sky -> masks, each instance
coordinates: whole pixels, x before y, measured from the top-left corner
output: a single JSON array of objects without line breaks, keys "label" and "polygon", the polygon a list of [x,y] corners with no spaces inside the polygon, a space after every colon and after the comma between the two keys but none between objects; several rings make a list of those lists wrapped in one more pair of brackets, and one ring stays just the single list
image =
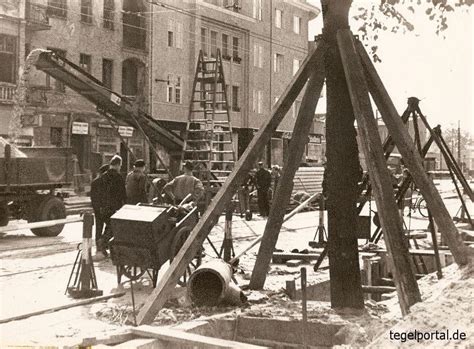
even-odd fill
[{"label": "sky", "polygon": [[[376,43],[379,47],[377,53],[383,61],[375,65],[382,80],[400,114],[405,110],[407,98],[413,96],[418,97],[421,101],[420,108],[432,127],[441,124],[443,130],[457,126],[459,120],[462,129],[474,136],[474,95],[473,90],[474,66],[474,7],[467,12],[460,11],[452,12],[448,20],[448,29],[443,32],[444,38],[435,34],[435,25],[426,18],[422,11],[406,14],[415,26],[415,31],[404,34],[399,33],[383,32]],[[321,33],[322,23],[322,14],[309,23],[309,39],[313,40],[314,36]],[[320,8],[320,2],[315,0],[308,0],[308,2]],[[356,1],[354,3],[362,6],[369,1]],[[354,29],[358,27],[352,21],[351,25]]]}]

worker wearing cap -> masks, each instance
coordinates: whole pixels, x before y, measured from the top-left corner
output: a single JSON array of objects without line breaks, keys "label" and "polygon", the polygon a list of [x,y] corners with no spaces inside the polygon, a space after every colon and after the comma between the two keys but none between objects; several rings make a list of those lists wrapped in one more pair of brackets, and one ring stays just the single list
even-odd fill
[{"label": "worker wearing cap", "polygon": [[255,179],[257,190],[257,195],[259,211],[262,217],[268,217],[270,209],[269,202],[269,190],[271,186],[271,181],[272,179],[271,174],[264,166],[263,162],[258,162],[258,170],[255,175]]},{"label": "worker wearing cap", "polygon": [[146,203],[147,201],[146,182],[147,180],[145,172],[145,161],[141,159],[135,161],[134,165],[134,169],[127,175],[125,183],[126,183],[126,189],[127,203],[129,204]]},{"label": "worker wearing cap", "polygon": [[204,192],[204,188],[202,182],[198,178],[194,177],[192,172],[194,167],[191,161],[187,161],[183,167],[184,173],[166,184],[163,190],[173,201],[174,203],[178,203],[182,201],[188,194],[191,194],[191,201],[197,202]]},{"label": "worker wearing cap", "polygon": [[103,235],[103,240],[104,247],[105,249],[113,235],[110,226],[110,217],[125,204],[126,200],[125,182],[121,176],[120,171],[122,164],[122,159],[119,155],[114,155],[109,164],[109,169],[103,176],[105,184],[105,188],[103,214],[104,221],[106,225],[105,231]]},{"label": "worker wearing cap", "polygon": [[97,254],[102,253],[105,257],[107,253],[103,246],[102,237],[104,225],[104,220],[102,210],[105,200],[105,182],[103,176],[108,170],[110,165],[104,164],[99,168],[99,172],[97,176],[91,183],[91,192],[90,190],[91,203],[94,211],[95,219],[95,237]]}]

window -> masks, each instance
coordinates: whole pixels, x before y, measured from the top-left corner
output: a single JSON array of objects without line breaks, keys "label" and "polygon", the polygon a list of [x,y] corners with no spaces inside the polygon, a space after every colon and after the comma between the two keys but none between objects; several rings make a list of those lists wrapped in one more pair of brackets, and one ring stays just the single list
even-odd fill
[{"label": "window", "polygon": [[207,56],[208,54],[207,33],[207,29],[205,28],[201,28],[201,49],[202,51],[204,56]]},{"label": "window", "polygon": [[230,60],[229,49],[229,36],[226,34],[222,34],[222,51],[223,59],[226,60]]},{"label": "window", "polygon": [[62,18],[66,18],[67,16],[67,0],[48,0],[47,14],[50,16]]},{"label": "window", "polygon": [[113,61],[109,59],[103,59],[102,62],[102,81],[105,86],[110,89],[112,89],[113,71]]},{"label": "window", "polygon": [[81,0],[81,22],[88,23],[92,23],[92,0]]},{"label": "window", "polygon": [[79,66],[83,69],[87,71],[89,73],[91,73],[91,56],[86,54],[82,54],[82,52],[80,55]]},{"label": "window", "polygon": [[15,36],[3,35],[0,34],[0,82],[15,83],[16,81],[16,45],[17,39]]},{"label": "window", "polygon": [[233,37],[233,61],[237,63],[240,63],[241,59],[239,56],[239,38],[235,37]]},{"label": "window", "polygon": [[176,80],[175,87],[175,103],[180,104],[181,104],[181,77],[178,76]]},{"label": "window", "polygon": [[168,22],[168,47],[183,48],[183,24],[170,19]]},{"label": "window", "polygon": [[276,72],[281,72],[283,71],[284,63],[284,58],[282,54],[275,53],[273,59],[274,60],[273,65],[273,71]]},{"label": "window", "polygon": [[123,46],[134,49],[145,50],[146,48],[146,17],[141,13],[145,11],[145,9],[140,7],[141,2],[134,0],[123,0],[123,13],[122,17],[123,25]]},{"label": "window", "polygon": [[261,114],[263,109],[262,110],[263,98],[263,91],[259,90],[254,90],[253,93],[253,111],[258,114]]},{"label": "window", "polygon": [[239,86],[232,86],[232,110],[237,112],[240,111],[239,100]]},{"label": "window", "polygon": [[122,62],[122,95],[130,97],[137,96],[139,88],[139,74],[140,68],[143,73],[143,63],[133,58],[129,58]]},{"label": "window", "polygon": [[262,0],[253,0],[253,18],[258,20],[262,20]]},{"label": "window", "polygon": [[174,103],[181,104],[182,100],[182,78],[179,76],[176,77],[170,74],[168,76],[167,84],[167,88],[166,93],[167,91],[166,101],[169,103]]},{"label": "window", "polygon": [[300,67],[300,60],[296,59],[293,59],[293,75],[295,75],[299,69]]},{"label": "window", "polygon": [[103,19],[103,27],[107,29],[114,30],[114,13],[115,9],[114,0],[104,0]]},{"label": "window", "polygon": [[263,68],[263,46],[259,44],[254,44],[254,56],[253,54],[254,60],[254,66],[259,68]]},{"label": "window", "polygon": [[[53,81],[55,86],[55,90],[61,92],[65,92],[65,85],[60,81],[56,80],[52,78],[47,74],[46,75],[46,87],[50,88]],[[50,48],[48,47],[47,49],[54,52],[56,54],[61,57],[67,58],[66,57],[66,51],[64,50],[54,48]]]},{"label": "window", "polygon": [[217,32],[213,31],[211,31],[211,38],[210,43],[211,47],[210,52],[211,50],[211,57],[216,58],[217,56]]},{"label": "window", "polygon": [[57,147],[62,147],[63,143],[63,134],[62,130],[64,129],[57,127],[51,127],[50,130],[50,141],[51,145],[53,145]]},{"label": "window", "polygon": [[294,16],[293,19],[293,32],[297,34],[300,34],[301,28],[301,18],[297,16]]},{"label": "window", "polygon": [[275,26],[278,28],[282,28],[282,11],[278,9],[276,9],[275,12]]}]

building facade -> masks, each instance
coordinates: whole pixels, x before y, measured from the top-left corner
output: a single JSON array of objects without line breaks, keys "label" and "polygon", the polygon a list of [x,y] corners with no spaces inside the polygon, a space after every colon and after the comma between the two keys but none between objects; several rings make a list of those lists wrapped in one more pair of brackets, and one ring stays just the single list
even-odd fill
[{"label": "building facade", "polygon": [[[159,1],[152,4],[143,0],[11,0],[0,3],[0,53],[2,60],[0,75],[0,136],[8,137],[14,106],[14,92],[28,53],[37,48],[53,50],[87,71],[111,89],[125,96],[139,108],[183,135],[189,111],[189,105],[198,55],[201,49],[207,57],[214,57],[219,48],[222,54],[233,130],[234,149],[240,156],[260,126],[270,115],[271,109],[298,69],[308,52],[308,21],[319,15],[319,10],[302,0],[215,0]],[[137,158],[146,157],[153,169],[156,161],[151,156],[145,141],[137,131],[122,125],[121,130],[127,145],[122,144],[114,129],[96,112],[96,106],[58,81],[32,68],[27,77],[27,106],[22,112],[21,135],[16,141],[26,146],[67,146],[73,148],[81,172],[95,172],[100,163],[117,153],[121,154],[129,166],[131,158],[127,153],[128,146]],[[271,163],[282,165],[302,96],[300,95],[274,135],[264,157],[271,157]],[[157,144],[162,158],[169,164],[171,156]]]},{"label": "building facade", "polygon": [[[179,132],[184,132],[188,116],[197,60],[200,49],[209,58],[215,57],[219,48],[222,54],[231,120],[234,133],[234,149],[240,157],[253,136],[262,124],[270,115],[271,108],[285,89],[307,54],[308,50],[308,21],[320,14],[318,9],[300,0],[251,0],[247,1],[229,0],[209,0],[175,1],[159,1],[153,8],[152,57],[150,69],[152,76],[151,80],[152,114],[155,118],[168,121],[171,128]],[[301,93],[273,136],[270,151],[265,152],[264,158],[271,155],[271,163],[282,165],[284,156],[302,97]]]},{"label": "building facade", "polygon": [[[7,137],[13,112],[14,92],[28,53],[35,49],[49,49],[78,65],[100,80],[111,89],[127,97],[143,110],[148,111],[148,74],[147,70],[149,51],[148,18],[141,14],[147,12],[149,5],[142,1],[128,0],[16,0],[0,4],[0,36],[7,52],[2,51],[2,55],[9,55],[7,67],[3,67],[0,76],[0,112],[1,136]],[[98,166],[115,154],[122,154],[128,166],[130,161],[126,147],[130,148],[136,158],[146,157],[148,153],[143,137],[134,129],[121,124],[120,131],[127,145],[121,144],[121,139],[108,122],[97,113],[95,105],[43,72],[31,68],[26,79],[28,88],[26,108],[22,111],[21,136],[15,141],[25,146],[50,147],[71,147],[78,160],[78,165],[80,173],[95,172]]]}]

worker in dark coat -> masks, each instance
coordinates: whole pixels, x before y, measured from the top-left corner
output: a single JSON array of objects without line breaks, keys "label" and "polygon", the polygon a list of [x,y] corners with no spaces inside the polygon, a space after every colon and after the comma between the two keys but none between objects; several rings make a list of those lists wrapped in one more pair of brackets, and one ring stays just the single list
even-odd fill
[{"label": "worker in dark coat", "polygon": [[109,241],[113,236],[110,225],[110,217],[125,204],[126,200],[125,182],[120,173],[120,171],[122,164],[122,158],[116,154],[111,160],[109,164],[109,169],[103,176],[105,184],[105,198],[103,212],[103,216],[106,227],[103,237],[104,245],[106,247]]},{"label": "worker in dark coat", "polygon": [[263,162],[258,162],[258,170],[255,175],[255,179],[257,190],[257,194],[259,210],[261,216],[266,217],[269,215],[270,208],[269,203],[269,190],[271,186],[272,177],[270,172],[264,166]]},{"label": "worker in dark coat", "polygon": [[148,201],[146,189],[147,179],[145,172],[145,161],[141,159],[135,161],[134,165],[134,169],[127,175],[126,180],[126,189],[127,203],[134,205],[138,203],[145,203]]},{"label": "worker in dark coat", "polygon": [[103,244],[102,239],[103,230],[104,226],[104,220],[102,214],[102,208],[104,207],[105,197],[105,184],[103,176],[108,170],[110,165],[104,164],[99,168],[99,172],[97,176],[91,183],[91,192],[90,190],[91,203],[94,211],[95,219],[95,237],[97,254],[102,253],[105,257]]}]

